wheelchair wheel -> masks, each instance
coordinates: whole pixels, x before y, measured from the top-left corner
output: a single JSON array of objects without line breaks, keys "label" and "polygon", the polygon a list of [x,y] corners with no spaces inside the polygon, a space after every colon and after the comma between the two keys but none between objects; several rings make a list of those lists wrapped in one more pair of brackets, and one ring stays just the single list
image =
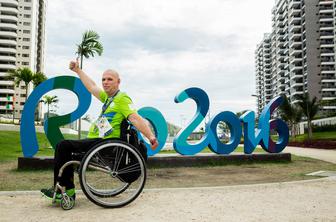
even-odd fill
[{"label": "wheelchair wheel", "polygon": [[105,141],[96,145],[85,155],[80,166],[79,173],[79,178],[82,190],[89,200],[98,205],[103,207],[110,208],[122,207],[130,203],[138,197],[144,187],[146,179],[146,166],[143,158],[137,150],[131,145],[121,141],[114,140],[110,141]]},{"label": "wheelchair wheel", "polygon": [[127,183],[125,183],[124,186],[119,187],[115,189],[107,190],[97,190],[93,187],[91,187],[88,183],[87,185],[92,193],[96,196],[101,197],[110,197],[115,196],[125,191],[129,186],[129,184]]}]

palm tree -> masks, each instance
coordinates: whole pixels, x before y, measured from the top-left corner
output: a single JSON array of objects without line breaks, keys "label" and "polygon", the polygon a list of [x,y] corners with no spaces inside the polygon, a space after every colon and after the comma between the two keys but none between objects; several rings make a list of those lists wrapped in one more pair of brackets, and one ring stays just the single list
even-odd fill
[{"label": "palm tree", "polygon": [[308,139],[311,140],[312,138],[312,124],[311,122],[316,114],[317,114],[319,109],[319,105],[316,97],[314,97],[311,101],[308,93],[305,93],[304,95],[298,96],[299,100],[298,104],[302,111],[303,115],[307,118],[308,132]]},{"label": "palm tree", "polygon": [[57,97],[58,96],[50,96],[46,95],[42,98],[45,98],[42,100],[44,104],[47,104],[47,118],[49,118],[49,109],[55,102],[55,104],[59,101]]},{"label": "palm tree", "polygon": [[13,79],[16,86],[17,88],[21,82],[22,80],[25,84],[26,91],[25,100],[27,100],[28,94],[28,89],[29,83],[33,81],[34,75],[32,71],[28,68],[27,67],[23,67],[15,70],[9,70],[8,73],[8,77],[6,78]]},{"label": "palm tree", "polygon": [[[83,62],[84,56],[87,60],[90,57],[94,57],[96,53],[100,56],[101,55],[103,51],[103,47],[101,43],[99,41],[99,35],[95,31],[89,30],[85,32],[84,32],[81,43],[77,45],[77,49],[76,54],[79,56],[76,58],[80,58],[80,67],[82,70],[83,66]],[[78,137],[80,140],[81,128],[81,119],[79,119],[78,128]]]},{"label": "palm tree", "polygon": [[33,76],[32,83],[33,81],[34,88],[38,86],[40,84],[46,80],[47,80],[47,78],[45,74],[41,72],[36,72]]},{"label": "palm tree", "polygon": [[291,105],[289,100],[286,95],[282,95],[284,99],[284,101],[280,107],[279,108],[279,114],[282,119],[287,122],[291,130],[291,133],[294,137],[295,138],[297,130],[296,125],[300,122],[302,118],[302,114],[303,114],[300,108],[295,105]]}]

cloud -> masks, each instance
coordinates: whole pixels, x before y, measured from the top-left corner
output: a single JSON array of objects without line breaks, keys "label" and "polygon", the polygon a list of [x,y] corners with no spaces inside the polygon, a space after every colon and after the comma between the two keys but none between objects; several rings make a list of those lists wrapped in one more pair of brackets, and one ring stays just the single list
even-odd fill
[{"label": "cloud", "polygon": [[[109,68],[116,69],[122,76],[122,90],[126,91],[131,96],[138,107],[151,106],[158,108],[168,120],[177,124],[181,123],[181,115],[188,119],[192,117],[196,109],[194,102],[188,100],[181,104],[174,104],[174,97],[181,91],[189,87],[200,87],[208,93],[211,103],[210,110],[212,114],[225,110],[238,111],[255,108],[255,98],[249,96],[255,92],[254,73],[254,51],[257,43],[262,39],[263,33],[270,30],[272,0],[258,0],[258,5],[252,0],[235,1],[231,0],[204,0],[196,1],[190,0],[180,1],[176,0],[166,1],[159,0],[155,1],[145,0],[133,1],[129,0],[117,1],[102,0],[98,1],[84,0],[80,1],[70,0],[48,2],[47,21],[46,63],[45,72],[50,77],[58,75],[75,75],[67,69],[69,61],[75,58],[76,45],[80,42],[83,32],[88,29],[93,29],[99,33],[105,50],[101,57],[97,56],[84,61],[84,69],[99,85],[102,72]],[[76,104],[76,96],[65,96],[60,102],[60,112],[64,113],[72,111],[67,104]],[[98,115],[101,104],[94,98],[88,113],[92,116]]]}]

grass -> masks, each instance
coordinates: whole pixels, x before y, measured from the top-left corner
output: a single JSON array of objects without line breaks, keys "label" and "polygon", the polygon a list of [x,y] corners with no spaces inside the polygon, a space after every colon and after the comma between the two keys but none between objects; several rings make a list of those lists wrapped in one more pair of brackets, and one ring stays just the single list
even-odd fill
[{"label": "grass", "polygon": [[[14,160],[12,159],[17,159],[18,157],[23,156],[20,141],[20,133],[15,131],[0,131],[0,154],[1,152],[0,158],[0,162]],[[39,150],[36,156],[53,156],[54,151],[51,147],[51,146],[44,133],[36,133],[39,146]],[[68,139],[76,139],[78,135],[74,135],[66,134],[63,136]]]},{"label": "grass", "polygon": [[[329,132],[313,132],[313,140],[336,140],[336,131],[331,131]],[[299,135],[295,137],[296,138],[291,137],[291,141],[302,142],[308,139],[308,134],[302,134],[304,135]]]},{"label": "grass", "polygon": [[[16,159],[19,157],[23,156],[20,141],[20,133],[15,131],[0,131],[0,138],[2,138],[0,141],[0,162],[8,161]],[[36,156],[54,156],[54,151],[51,146],[44,133],[36,133],[39,146],[39,150]],[[68,134],[64,134],[65,139],[77,139],[77,135]],[[233,152],[243,152],[243,146],[238,146]],[[159,153],[176,153],[176,150],[163,150]],[[208,147],[201,152],[208,153],[213,153]],[[261,149],[257,148],[253,153],[265,152]]]}]

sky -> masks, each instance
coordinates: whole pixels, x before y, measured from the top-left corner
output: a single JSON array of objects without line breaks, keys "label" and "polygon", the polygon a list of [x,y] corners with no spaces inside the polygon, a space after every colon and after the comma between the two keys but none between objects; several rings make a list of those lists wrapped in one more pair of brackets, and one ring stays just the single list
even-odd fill
[{"label": "sky", "polygon": [[[196,103],[190,99],[178,104],[174,102],[174,97],[182,91],[191,87],[200,87],[208,94],[210,101],[210,117],[222,111],[228,111],[238,112],[244,110],[256,110],[256,98],[251,96],[255,91],[254,53],[256,46],[262,39],[265,32],[271,32],[271,10],[275,1],[265,0],[182,0],[101,0],[97,1],[87,0],[63,0],[61,1],[48,1],[46,20],[46,42],[45,73],[49,78],[62,75],[77,75],[68,69],[69,62],[75,59],[76,44],[80,43],[83,33],[87,30],[95,30],[100,36],[100,40],[104,48],[103,55],[84,60],[83,69],[97,84],[101,86],[101,76],[104,70],[111,68],[117,70],[122,78],[120,88],[130,96],[138,109],[147,106],[154,107],[160,111],[168,122],[181,126],[186,126],[196,112]],[[48,95],[57,95],[59,99],[57,113],[65,114],[73,112],[78,104],[75,94],[65,90],[54,90]],[[87,112],[93,119],[99,115],[102,104],[93,96],[90,108]]]}]

